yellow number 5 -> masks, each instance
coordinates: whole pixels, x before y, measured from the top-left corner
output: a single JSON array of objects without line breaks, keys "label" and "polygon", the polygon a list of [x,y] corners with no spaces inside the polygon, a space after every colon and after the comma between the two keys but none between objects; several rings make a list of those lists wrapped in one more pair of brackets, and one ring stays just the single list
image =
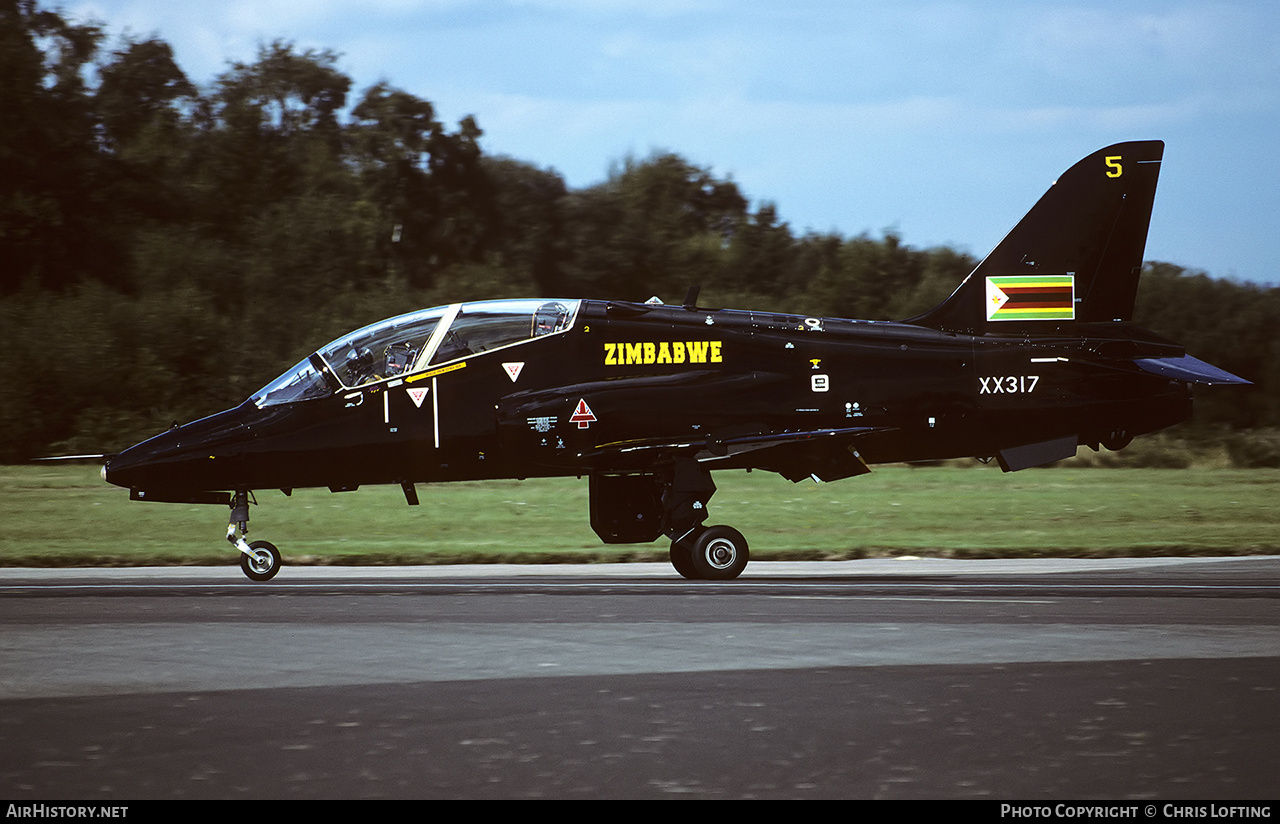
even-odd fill
[{"label": "yellow number 5", "polygon": [[1112,178],[1117,178],[1122,176],[1123,170],[1121,163],[1122,156],[1107,156],[1105,159],[1106,166],[1108,167],[1107,177]]}]

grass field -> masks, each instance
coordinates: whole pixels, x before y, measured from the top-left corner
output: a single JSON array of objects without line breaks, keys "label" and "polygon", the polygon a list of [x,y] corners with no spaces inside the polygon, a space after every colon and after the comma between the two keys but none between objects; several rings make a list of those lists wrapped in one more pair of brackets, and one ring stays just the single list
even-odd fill
[{"label": "grass field", "polygon": [[[769,473],[718,473],[710,523],[732,524],[747,536],[755,559],[834,559],[902,555],[981,558],[985,557],[1280,554],[1280,470],[1046,469],[1004,474],[994,467],[890,467],[835,484],[791,483]],[[492,562],[599,562],[667,559],[667,541],[641,545],[603,546],[589,528],[586,479],[551,479],[420,486],[421,507],[407,507],[398,487],[370,487],[349,494],[300,489],[289,498],[274,490],[257,493],[261,506],[252,508],[249,539],[265,538],[280,547],[287,564],[365,564]],[[224,540],[228,510],[223,507],[129,502],[126,491],[103,484],[95,466],[0,467],[0,566],[66,566],[236,563],[238,558]]]}]

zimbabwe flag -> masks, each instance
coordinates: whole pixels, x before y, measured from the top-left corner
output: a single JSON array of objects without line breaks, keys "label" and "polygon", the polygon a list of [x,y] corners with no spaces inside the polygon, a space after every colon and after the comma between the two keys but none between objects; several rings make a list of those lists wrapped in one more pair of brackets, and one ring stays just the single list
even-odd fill
[{"label": "zimbabwe flag", "polygon": [[1042,275],[1038,276],[1002,276],[986,278],[986,295],[987,317],[989,321],[1074,320],[1074,275]]}]

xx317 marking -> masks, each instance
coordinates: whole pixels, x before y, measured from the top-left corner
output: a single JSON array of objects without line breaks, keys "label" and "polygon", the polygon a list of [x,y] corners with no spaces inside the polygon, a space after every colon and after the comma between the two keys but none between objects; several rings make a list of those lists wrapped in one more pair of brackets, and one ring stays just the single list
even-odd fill
[{"label": "xx317 marking", "polygon": [[980,387],[979,394],[1028,394],[1033,392],[1039,380],[1039,375],[1023,375],[1021,376],[1001,376],[979,377]]}]

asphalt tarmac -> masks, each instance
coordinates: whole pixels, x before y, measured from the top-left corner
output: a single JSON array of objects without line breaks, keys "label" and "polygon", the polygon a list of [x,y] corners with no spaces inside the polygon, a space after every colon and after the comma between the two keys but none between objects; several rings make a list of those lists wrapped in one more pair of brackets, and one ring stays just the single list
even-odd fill
[{"label": "asphalt tarmac", "polygon": [[1280,557],[1207,559],[963,561],[917,559],[811,563],[755,563],[734,583],[688,582],[657,564],[360,568],[287,567],[269,584],[253,584],[235,568],[0,570],[0,800],[435,798],[847,798],[1249,800],[1280,797]]}]

